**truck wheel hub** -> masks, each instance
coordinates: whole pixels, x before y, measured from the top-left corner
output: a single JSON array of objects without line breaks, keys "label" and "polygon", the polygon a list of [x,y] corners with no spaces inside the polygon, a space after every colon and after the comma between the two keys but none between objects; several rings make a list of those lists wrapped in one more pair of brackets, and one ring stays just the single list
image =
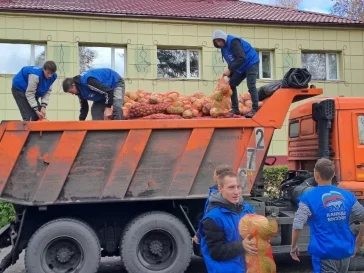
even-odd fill
[{"label": "truck wheel hub", "polygon": [[150,249],[151,253],[155,254],[156,255],[161,255],[163,248],[163,246],[161,242],[157,240],[153,240],[150,244]]},{"label": "truck wheel hub", "polygon": [[57,253],[57,260],[61,263],[66,263],[70,260],[71,256],[71,251],[67,248],[61,248]]}]

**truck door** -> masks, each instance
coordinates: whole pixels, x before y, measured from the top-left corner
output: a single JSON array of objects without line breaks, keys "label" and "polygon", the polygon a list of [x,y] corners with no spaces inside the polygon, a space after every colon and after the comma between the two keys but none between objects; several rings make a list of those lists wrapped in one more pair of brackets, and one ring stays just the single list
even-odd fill
[{"label": "truck door", "polygon": [[354,112],[352,115],[353,126],[354,148],[354,152],[356,168],[356,180],[359,181],[363,181],[364,183],[364,112],[362,111],[360,112]]}]

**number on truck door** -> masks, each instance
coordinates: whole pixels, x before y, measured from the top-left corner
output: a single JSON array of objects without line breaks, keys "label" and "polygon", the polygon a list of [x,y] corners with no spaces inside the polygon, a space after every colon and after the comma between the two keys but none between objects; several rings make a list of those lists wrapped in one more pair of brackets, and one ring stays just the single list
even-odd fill
[{"label": "number on truck door", "polygon": [[263,150],[265,149],[264,134],[264,128],[260,127],[259,128],[255,128],[256,147],[257,150]]}]

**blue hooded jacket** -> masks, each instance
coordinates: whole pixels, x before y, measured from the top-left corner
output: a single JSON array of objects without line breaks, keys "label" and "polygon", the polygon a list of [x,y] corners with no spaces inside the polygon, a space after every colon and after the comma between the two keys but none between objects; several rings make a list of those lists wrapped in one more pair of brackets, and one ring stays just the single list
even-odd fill
[{"label": "blue hooded jacket", "polygon": [[246,56],[245,57],[245,61],[236,71],[241,74],[243,73],[249,68],[255,64],[259,62],[259,56],[255,49],[246,41],[241,38],[232,35],[228,35],[224,32],[220,30],[216,30],[213,36],[213,40],[217,39],[221,39],[225,41],[225,45],[221,50],[222,55],[226,62],[230,65],[235,62],[236,58],[235,54],[232,52],[231,48],[231,44],[232,40],[236,39],[240,40],[241,44]]}]

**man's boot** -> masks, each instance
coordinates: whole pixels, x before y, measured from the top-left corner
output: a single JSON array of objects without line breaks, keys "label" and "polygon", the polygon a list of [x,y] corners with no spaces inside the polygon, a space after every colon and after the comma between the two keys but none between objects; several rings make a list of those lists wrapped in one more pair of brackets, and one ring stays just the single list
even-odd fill
[{"label": "man's boot", "polygon": [[246,118],[252,118],[256,113],[259,109],[260,107],[257,106],[259,105],[253,105],[252,110],[252,111],[245,115]]},{"label": "man's boot", "polygon": [[240,115],[240,111],[235,109],[235,111],[233,108],[231,111],[230,109],[230,114],[235,115]]},{"label": "man's boot", "polygon": [[255,115],[257,111],[253,110],[244,116],[247,118],[251,118]]}]

